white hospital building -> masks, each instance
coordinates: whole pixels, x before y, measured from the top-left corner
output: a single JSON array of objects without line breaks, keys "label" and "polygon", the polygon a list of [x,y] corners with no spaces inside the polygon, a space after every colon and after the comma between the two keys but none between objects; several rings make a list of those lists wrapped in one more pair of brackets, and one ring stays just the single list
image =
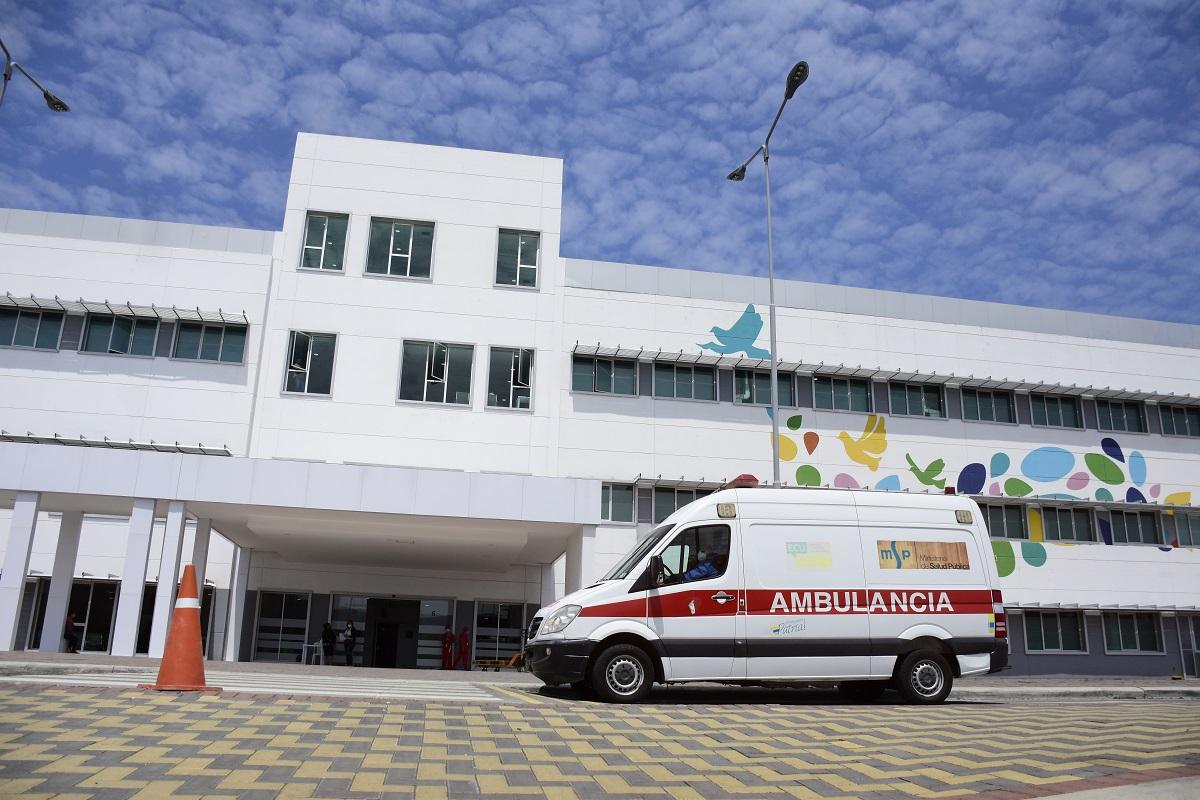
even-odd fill
[{"label": "white hospital building", "polygon": [[[196,563],[204,584],[205,647],[213,659],[296,661],[328,622],[360,628],[358,664],[437,667],[443,626],[470,627],[477,663],[509,659],[538,607],[599,577],[670,511],[741,473],[771,476],[766,278],[560,257],[562,160],[302,133],[297,139],[282,229],[263,231],[0,208],[0,649],[60,651],[65,615],[74,612],[85,652],[160,655],[181,564]],[[789,281],[776,282],[782,477],[790,485],[970,494],[984,507],[1008,611],[1013,672],[1195,676],[1200,665],[1200,326]]]}]

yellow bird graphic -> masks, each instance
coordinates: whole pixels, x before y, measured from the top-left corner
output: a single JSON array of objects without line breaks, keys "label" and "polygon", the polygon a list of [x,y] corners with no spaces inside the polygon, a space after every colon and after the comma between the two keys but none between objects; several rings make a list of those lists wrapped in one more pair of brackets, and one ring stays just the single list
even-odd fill
[{"label": "yellow bird graphic", "polygon": [[849,433],[844,431],[838,434],[838,438],[842,443],[849,458],[858,463],[867,466],[870,471],[876,471],[880,463],[882,455],[887,448],[885,417],[873,414],[868,416],[863,433],[857,440],[852,439]]}]

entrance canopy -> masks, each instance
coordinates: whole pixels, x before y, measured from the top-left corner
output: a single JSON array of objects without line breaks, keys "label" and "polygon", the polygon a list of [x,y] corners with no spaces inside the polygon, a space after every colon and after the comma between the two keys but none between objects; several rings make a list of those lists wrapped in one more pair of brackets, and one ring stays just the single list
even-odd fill
[{"label": "entrance canopy", "polygon": [[128,515],[134,498],[150,498],[161,502],[184,501],[190,515],[211,520],[212,527],[239,546],[276,553],[286,561],[501,571],[516,563],[549,563],[565,550],[568,538],[582,526],[599,524],[600,481],[263,459],[5,442],[0,443],[0,505],[11,506],[18,492],[39,492],[41,510]]}]

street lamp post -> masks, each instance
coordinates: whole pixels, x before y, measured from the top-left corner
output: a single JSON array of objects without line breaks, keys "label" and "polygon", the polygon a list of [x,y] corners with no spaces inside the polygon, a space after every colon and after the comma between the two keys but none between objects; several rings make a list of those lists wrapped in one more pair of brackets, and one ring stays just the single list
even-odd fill
[{"label": "street lamp post", "polygon": [[786,104],[808,77],[809,69],[807,62],[799,60],[789,73],[784,97],[762,144],[738,167],[727,176],[728,180],[739,182],[744,179],[747,166],[761,153],[763,162],[765,180],[768,244],[769,325],[771,365],[770,380],[772,439],[773,485],[781,485],[779,449],[779,424],[777,335],[773,272],[773,234],[769,169],[769,142]]},{"label": "street lamp post", "polygon": [[56,112],[66,112],[70,110],[67,104],[44,87],[18,63],[11,59],[11,53],[0,39],[0,49],[3,53],[4,61],[2,77],[0,84],[0,104],[2,104],[8,84],[12,77],[14,69],[22,74],[40,90],[49,109]]}]

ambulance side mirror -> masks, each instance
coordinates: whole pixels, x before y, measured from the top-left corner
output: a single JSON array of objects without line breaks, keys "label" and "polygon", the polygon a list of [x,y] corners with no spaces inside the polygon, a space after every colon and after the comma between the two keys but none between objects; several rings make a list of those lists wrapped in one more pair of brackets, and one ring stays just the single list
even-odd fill
[{"label": "ambulance side mirror", "polygon": [[657,587],[662,586],[665,582],[665,577],[662,559],[660,555],[653,555],[649,562],[648,569],[651,585]]}]

